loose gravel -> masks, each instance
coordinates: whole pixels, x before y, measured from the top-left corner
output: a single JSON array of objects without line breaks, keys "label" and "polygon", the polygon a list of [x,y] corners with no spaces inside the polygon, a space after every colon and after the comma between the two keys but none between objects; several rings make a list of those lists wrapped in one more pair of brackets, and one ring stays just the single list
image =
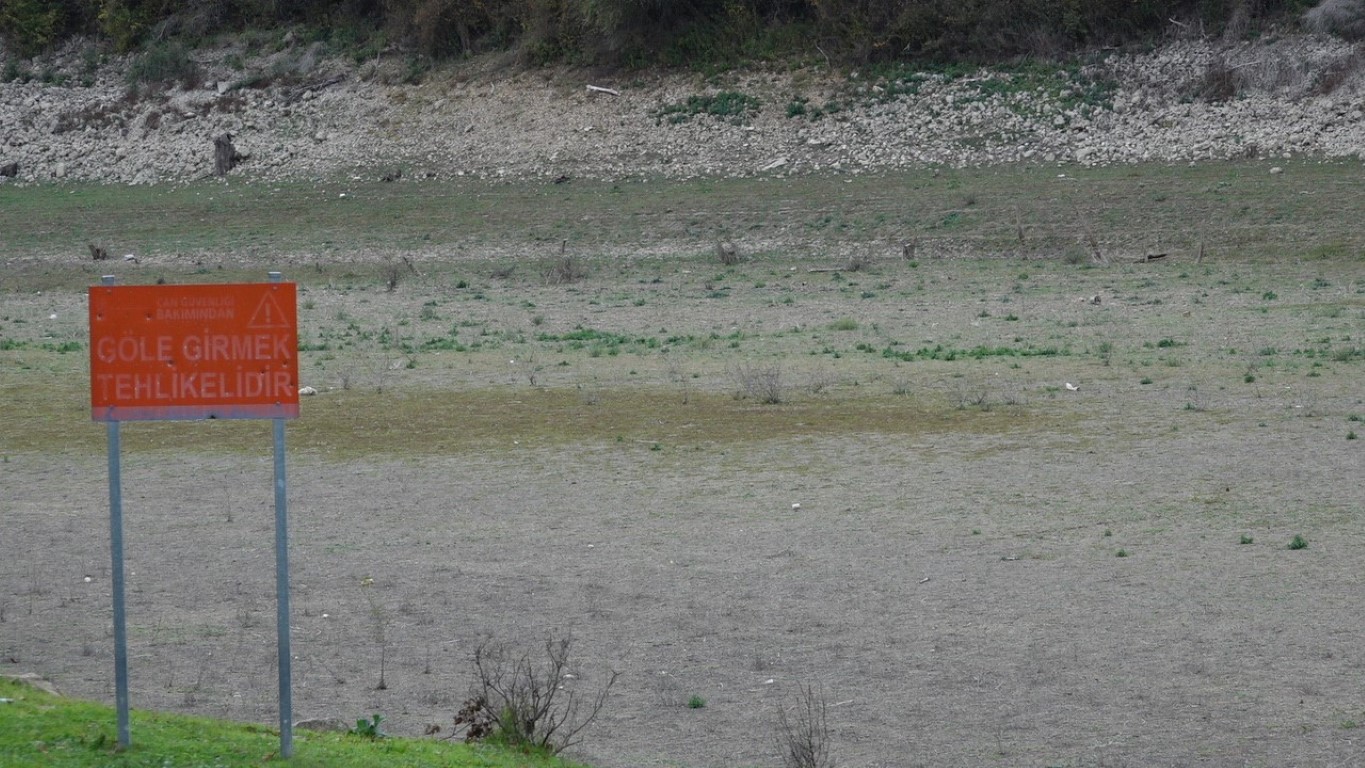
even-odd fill
[{"label": "loose gravel", "polygon": [[[419,84],[404,84],[401,61],[355,64],[286,38],[276,53],[252,56],[232,46],[197,52],[202,79],[193,88],[129,90],[131,57],[108,56],[96,67],[78,45],[25,65],[31,76],[0,84],[0,167],[17,163],[7,184],[62,180],[138,184],[181,182],[213,175],[213,139],[227,132],[245,159],[232,175],[266,181],[360,174],[401,174],[401,178],[668,177],[843,172],[934,166],[962,167],[1012,163],[1093,165],[1146,162],[1195,162],[1234,158],[1365,158],[1365,55],[1361,46],[1330,38],[1298,36],[1229,45],[1200,40],[1175,41],[1152,52],[1095,54],[1082,66],[974,73],[962,77],[920,72],[891,77],[818,68],[734,73],[711,79],[688,73],[593,73],[582,70],[530,70],[469,62],[427,73]],[[731,116],[706,114],[707,99],[723,93],[743,94],[758,106]]]}]

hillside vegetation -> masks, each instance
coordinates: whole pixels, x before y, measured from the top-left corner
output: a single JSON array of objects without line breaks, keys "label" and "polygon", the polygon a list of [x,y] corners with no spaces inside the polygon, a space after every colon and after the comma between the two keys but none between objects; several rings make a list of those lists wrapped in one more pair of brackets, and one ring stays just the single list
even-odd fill
[{"label": "hillside vegetation", "polygon": [[1358,0],[1328,0],[1315,10],[1313,0],[301,0],[290,2],[265,0],[6,0],[0,4],[0,34],[13,54],[32,56],[74,35],[99,35],[121,52],[173,38],[198,40],[221,33],[296,24],[322,40],[363,55],[396,49],[413,56],[441,59],[495,50],[514,51],[531,64],[555,62],[637,66],[703,66],[797,57],[853,63],[904,61],[990,60],[1020,55],[1054,54],[1080,48],[1141,42],[1174,27],[1233,37],[1253,36],[1271,24],[1297,22],[1306,11],[1322,26],[1348,28],[1361,19]]}]

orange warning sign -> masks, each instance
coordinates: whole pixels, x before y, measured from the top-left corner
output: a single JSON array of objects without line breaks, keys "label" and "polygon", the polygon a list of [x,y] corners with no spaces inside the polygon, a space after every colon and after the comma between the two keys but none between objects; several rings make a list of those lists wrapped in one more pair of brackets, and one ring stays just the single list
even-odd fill
[{"label": "orange warning sign", "polygon": [[299,414],[297,336],[296,284],[283,282],[215,285],[96,286],[89,289],[92,418],[97,421],[198,419],[296,418]]}]

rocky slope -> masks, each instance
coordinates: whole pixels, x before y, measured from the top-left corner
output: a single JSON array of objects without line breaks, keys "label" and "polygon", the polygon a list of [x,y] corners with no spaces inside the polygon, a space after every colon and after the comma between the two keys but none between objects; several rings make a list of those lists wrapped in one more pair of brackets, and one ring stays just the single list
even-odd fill
[{"label": "rocky slope", "polygon": [[942,164],[1183,162],[1242,157],[1275,159],[1300,156],[1365,159],[1365,52],[1333,38],[1293,37],[1227,46],[1203,40],[1176,41],[1152,53],[1107,53],[1080,67],[958,75],[907,73],[892,78],[817,69],[738,73],[707,80],[692,74],[589,73],[581,71],[516,71],[472,64],[427,73],[420,84],[388,84],[403,77],[401,60],[353,65],[285,37],[273,53],[253,55],[234,47],[195,53],[201,77],[194,87],[128,92],[128,57],[109,57],[97,64],[76,47],[24,65],[42,76],[0,83],[0,167],[10,165],[12,184],[59,179],[141,184],[183,181],[213,175],[213,138],[227,132],[246,159],[231,175],[260,180],[401,172],[403,179],[473,175],[484,177],[597,177],[799,173],[835,169],[851,172]]}]

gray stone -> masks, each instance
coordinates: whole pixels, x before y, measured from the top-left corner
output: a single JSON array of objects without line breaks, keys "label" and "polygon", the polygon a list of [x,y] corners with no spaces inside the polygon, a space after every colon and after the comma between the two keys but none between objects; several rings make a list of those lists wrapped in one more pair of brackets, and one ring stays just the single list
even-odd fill
[{"label": "gray stone", "polygon": [[320,732],[333,732],[344,733],[350,731],[353,725],[337,718],[312,718],[297,721],[293,725],[293,729]]},{"label": "gray stone", "polygon": [[19,674],[0,674],[0,679],[8,680],[52,695],[61,696],[60,692],[53,683],[38,675],[33,673],[23,673]]}]

